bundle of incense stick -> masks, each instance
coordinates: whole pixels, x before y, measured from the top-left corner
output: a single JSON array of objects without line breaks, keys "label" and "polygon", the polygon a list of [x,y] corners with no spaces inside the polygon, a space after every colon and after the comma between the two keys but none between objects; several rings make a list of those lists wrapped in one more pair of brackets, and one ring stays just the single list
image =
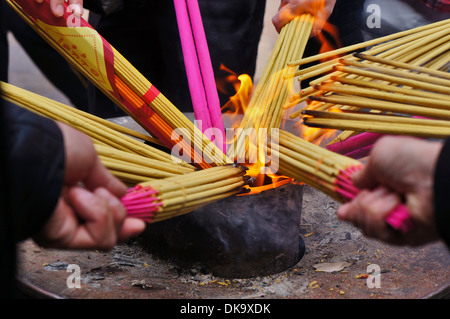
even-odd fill
[{"label": "bundle of incense stick", "polygon": [[[288,76],[297,76],[300,80],[304,80],[331,72],[333,66],[337,63],[339,58],[351,58],[351,54],[362,49],[366,49],[365,53],[369,55],[377,55],[381,57],[393,59],[402,62],[414,63],[415,65],[419,65],[428,63],[436,69],[443,68],[446,64],[445,60],[435,59],[450,49],[448,44],[450,19],[448,19],[412,29],[349,46],[308,57],[295,61],[288,62],[291,65],[296,65],[300,66],[308,63],[322,61],[326,59],[331,60],[300,70]],[[324,79],[320,78],[315,83],[322,81]]]},{"label": "bundle of incense stick", "polygon": [[[309,99],[310,97],[319,95],[323,92],[317,89],[316,85],[330,81],[333,77],[337,77],[349,79],[360,79],[364,77],[353,74],[349,74],[335,68],[339,64],[340,56],[346,54],[343,58],[348,61],[354,61],[358,59],[352,55],[353,52],[360,49],[366,49],[365,54],[391,60],[398,63],[407,64],[411,67],[418,67],[425,66],[430,70],[445,70],[449,62],[450,38],[450,20],[445,20],[365,42],[295,61],[290,62],[294,65],[300,65],[325,59],[335,58],[298,71],[292,76],[297,76],[300,81],[305,81],[310,78],[315,77],[319,78],[309,82],[309,86],[296,94],[291,96],[290,101],[284,108],[293,107]],[[310,104],[309,109],[325,110],[331,107],[335,103],[318,102]],[[346,131],[336,138],[334,142],[345,139],[352,135],[353,131]],[[298,110],[290,115],[291,119],[301,115],[302,110]],[[368,60],[362,62],[369,64],[378,64]],[[308,141],[320,136],[320,131]],[[324,129],[321,133],[326,133]],[[348,106],[344,108],[352,108]]]},{"label": "bundle of incense stick", "polygon": [[[272,156],[279,160],[279,173],[305,183],[323,192],[339,202],[343,203],[352,199],[361,191],[355,187],[351,179],[351,175],[358,170],[362,168],[362,163],[353,159],[333,152],[319,146],[311,143],[291,133],[281,130],[279,131],[279,145],[275,148],[271,148]],[[406,232],[412,229],[412,226],[408,211],[404,205],[399,205],[388,217],[386,221],[395,229]]]},{"label": "bundle of incense stick", "polygon": [[195,170],[194,166],[183,162],[176,164],[170,155],[139,140],[140,139],[151,141],[146,135],[132,130],[61,103],[17,87],[8,83],[0,82],[0,89],[2,98],[38,114],[67,124],[90,136],[102,162],[112,173],[127,184],[132,185],[151,179],[164,178],[189,173]]},{"label": "bundle of incense stick", "polygon": [[[73,13],[66,2],[64,15],[59,18],[52,15],[49,5],[49,0],[45,0],[41,3],[31,0],[7,0],[8,4],[45,40],[57,51],[75,68],[94,84],[107,96],[146,130],[161,141],[165,145],[170,148],[176,145],[185,150],[189,150],[191,162],[200,167],[205,168],[230,162],[224,153],[219,149],[162,94],[96,31],[82,18]],[[179,130],[184,130],[181,134]]]},{"label": "bundle of incense stick", "polygon": [[[357,78],[351,78],[344,76],[332,76],[331,81],[313,86],[320,92],[319,96],[310,97],[310,100],[317,101],[326,105],[314,110],[308,108],[302,112],[304,124],[311,127],[328,128],[358,132],[368,132],[388,134],[410,135],[428,138],[445,138],[449,136],[450,102],[450,77],[449,73],[424,67],[411,66],[410,64],[364,54],[355,54],[361,61],[340,59],[334,70],[357,76]],[[340,108],[343,113],[331,112],[322,112],[328,110],[335,110]],[[388,111],[389,115],[378,113]],[[371,64],[361,62],[370,60]],[[371,112],[374,109],[377,113]]]},{"label": "bundle of incense stick", "polygon": [[[221,108],[208,46],[204,29],[199,5],[197,0],[174,0],[174,3],[184,59],[192,103],[195,115],[197,121],[202,121],[202,131],[204,132],[208,129],[214,131],[214,136],[218,135],[225,138],[225,130],[221,112]],[[224,138],[218,138],[213,141],[222,151],[226,152],[226,144]]]},{"label": "bundle of incense stick", "polygon": [[291,94],[294,86],[294,82],[292,78],[286,79],[287,75],[295,72],[296,67],[288,67],[287,62],[302,56],[311,32],[314,21],[314,19],[309,13],[296,18],[283,27],[261,77],[253,93],[248,107],[240,125],[242,133],[238,135],[235,147],[230,147],[228,154],[231,157],[238,157],[244,159],[248,150],[245,145],[246,133],[248,129],[255,129],[257,132],[260,128],[267,130],[280,127],[282,120],[283,112],[283,107]]},{"label": "bundle of incense stick", "polygon": [[185,175],[141,183],[132,189],[122,198],[122,202],[126,208],[128,216],[139,218],[149,223],[161,221],[191,212],[196,209],[208,204],[243,192],[249,178],[245,173],[246,169],[241,166],[236,166],[232,164],[201,170]]},{"label": "bundle of incense stick", "polygon": [[350,130],[360,132],[368,132],[393,135],[407,135],[419,137],[444,139],[450,137],[450,121],[405,117],[407,116],[377,114],[371,113],[361,113],[345,112],[341,113],[331,112],[305,110],[303,114],[308,115],[303,118],[304,124],[311,127],[328,128],[343,130]]}]

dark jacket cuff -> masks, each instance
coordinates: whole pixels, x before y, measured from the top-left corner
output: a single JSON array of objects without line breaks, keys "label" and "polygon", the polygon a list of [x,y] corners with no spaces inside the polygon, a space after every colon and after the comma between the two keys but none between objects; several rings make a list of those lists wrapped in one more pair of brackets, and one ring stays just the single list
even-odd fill
[{"label": "dark jacket cuff", "polygon": [[7,150],[9,193],[9,200],[11,212],[13,216],[16,236],[15,240],[19,241],[35,235],[40,231],[55,209],[62,189],[64,177],[64,165],[65,157],[63,137],[61,131],[54,121],[42,117],[9,103],[4,103],[6,119],[7,137]]}]

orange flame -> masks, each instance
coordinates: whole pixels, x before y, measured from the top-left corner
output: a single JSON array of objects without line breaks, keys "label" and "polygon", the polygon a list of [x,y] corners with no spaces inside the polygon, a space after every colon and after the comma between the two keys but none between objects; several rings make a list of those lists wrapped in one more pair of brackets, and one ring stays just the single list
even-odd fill
[{"label": "orange flame", "polygon": [[[308,127],[302,124],[300,127],[300,134],[305,140],[315,144],[324,146],[337,136],[337,130],[331,129],[327,129]],[[341,109],[334,107],[327,110],[328,112],[343,113]],[[302,117],[309,117],[307,114]]]},{"label": "orange flame", "polygon": [[[232,71],[223,66],[220,68],[230,73],[225,78],[229,81],[228,86],[233,85],[236,92],[222,108],[222,113],[227,115],[227,117],[231,117],[232,122],[229,128],[235,128],[239,127],[242,116],[245,113],[250,102],[251,96],[253,92],[253,82],[251,77],[245,73],[238,76]],[[261,161],[261,155],[256,163],[246,163],[245,165],[248,169],[246,175],[251,176],[253,180],[252,186],[246,186],[250,191],[246,193],[238,196],[245,196],[255,194],[293,182],[293,179],[287,177],[274,174],[261,174],[261,168],[266,166],[264,157]],[[258,147],[250,142],[247,146],[249,149],[249,153],[258,152]],[[228,145],[229,145],[235,142],[234,140],[227,140]],[[221,84],[222,87],[227,86],[226,82]]]},{"label": "orange flame", "polygon": [[249,104],[251,96],[253,89],[253,85],[252,78],[246,74],[242,74],[237,77],[237,81],[232,78],[234,82],[233,84],[236,90],[236,94],[230,97],[229,101],[222,107],[222,113],[240,114],[244,114]]}]

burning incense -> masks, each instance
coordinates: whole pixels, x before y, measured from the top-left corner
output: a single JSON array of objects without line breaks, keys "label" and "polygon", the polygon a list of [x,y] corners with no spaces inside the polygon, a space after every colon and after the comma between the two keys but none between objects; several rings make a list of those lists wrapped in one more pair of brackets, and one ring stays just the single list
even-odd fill
[{"label": "burning incense", "polygon": [[353,106],[359,109],[366,109],[369,107],[376,110],[407,114],[407,115],[418,116],[440,119],[450,119],[450,111],[433,108],[429,108],[420,106],[373,99],[362,97],[348,95],[331,95],[324,97],[310,97],[310,100],[315,101],[319,101],[341,105]]},{"label": "burning incense", "polygon": [[[433,64],[437,60],[440,64],[450,62],[449,46],[440,46],[433,42],[433,48],[425,50],[414,45],[416,50],[404,52],[400,50],[395,53],[403,52],[403,55],[397,55],[396,59],[386,58],[384,54],[373,55],[357,53],[343,59],[337,59],[333,61],[334,65],[329,65],[334,72],[326,76],[326,81],[321,83],[311,82],[315,94],[311,93],[307,98],[311,103],[305,111],[301,110],[291,114],[292,118],[302,115],[305,125],[310,127],[339,130],[345,130],[338,139],[343,140],[343,134],[349,136],[357,132],[370,132],[386,134],[407,135],[429,138],[445,138],[449,135],[447,121],[450,115],[450,77],[447,72],[437,70]],[[409,117],[424,117],[428,119],[407,119],[406,117],[380,116],[374,114],[358,115],[347,112],[350,111],[375,113],[380,112],[390,112]],[[335,109],[343,110],[341,114],[329,114],[311,111],[327,111]],[[426,53],[426,60],[416,52]],[[437,32],[440,36],[449,30],[442,30]],[[435,40],[440,39],[434,34],[429,35]],[[428,66],[422,66],[418,63],[424,63]]]},{"label": "burning incense", "polygon": [[[344,111],[340,113],[332,112],[319,112],[308,108],[302,112],[304,124],[311,127],[388,134],[408,135],[427,138],[445,138],[449,137],[450,84],[448,73],[379,57],[357,54],[355,56],[378,64],[376,65],[341,59],[341,65],[336,65],[334,68],[345,73],[359,76],[359,78],[337,77],[330,77],[334,82],[313,86],[321,93],[317,96],[311,96],[309,100],[327,103],[327,109],[320,109],[324,111],[350,106],[359,110],[357,113]],[[385,115],[363,112],[368,109],[391,112],[408,116]],[[426,119],[410,118],[415,117],[426,117]]]},{"label": "burning incense", "polygon": [[[8,4],[41,36],[71,64],[102,91],[106,95],[145,129],[169,148],[181,143],[190,150],[191,161],[200,167],[205,168],[230,162],[222,151],[218,148],[207,138],[162,94],[117,51],[104,39],[82,18],[77,18],[78,27],[67,27],[68,22],[74,17],[68,8],[65,2],[65,14],[60,18],[54,17],[50,12],[48,0],[39,4],[32,0],[7,0]],[[189,133],[180,136],[175,129],[184,129]],[[213,149],[209,152],[202,152],[206,149]]]},{"label": "burning incense", "polygon": [[404,37],[411,35],[417,34],[420,32],[429,30],[438,27],[443,26],[447,27],[450,20],[444,20],[434,23],[430,24],[420,27],[400,32],[390,35],[371,40],[353,45],[338,49],[302,59],[296,61],[292,60],[289,64],[294,65],[300,65],[335,57],[345,53],[356,51],[362,49],[373,46],[378,45]]},{"label": "burning incense", "polygon": [[133,188],[122,198],[122,202],[126,208],[129,216],[140,218],[149,223],[157,222],[185,214],[210,203],[238,194],[243,191],[248,179],[245,175],[245,168],[233,165],[222,166],[198,171],[184,175],[142,183]]},{"label": "burning incense", "polygon": [[389,59],[379,57],[366,54],[359,53],[355,53],[353,56],[362,60],[366,60],[380,64],[389,65],[399,69],[403,69],[418,73],[427,74],[431,75],[435,77],[450,80],[450,73],[446,72],[435,70],[425,67],[417,66]]},{"label": "burning incense", "polygon": [[[360,190],[355,187],[351,179],[351,175],[362,167],[362,163],[353,159],[333,152],[316,145],[308,142],[303,139],[283,130],[280,130],[279,147],[278,151],[271,149],[279,160],[279,173],[303,182],[327,194],[337,201],[342,203],[347,202],[354,198]],[[388,217],[387,221],[393,228],[405,233],[413,228],[408,211],[404,205],[399,205]]]},{"label": "burning incense", "polygon": [[236,152],[237,156],[243,158],[248,150],[245,146],[245,133],[249,129],[259,130],[260,128],[265,129],[279,128],[281,124],[284,105],[288,102],[288,98],[292,91],[294,83],[292,78],[286,79],[288,74],[295,72],[295,67],[286,67],[287,62],[302,56],[312,29],[314,19],[309,13],[295,18],[282,29],[266,66],[253,94],[240,126],[243,133],[238,136],[236,144]]},{"label": "burning incense", "polygon": [[344,120],[340,119],[338,120],[326,118],[312,118],[304,117],[304,124],[310,127],[326,128],[330,128],[342,130],[348,130],[362,132],[368,132],[384,134],[399,135],[407,135],[428,138],[437,138],[444,139],[450,137],[450,128],[446,127],[430,127],[422,125],[400,124],[402,123],[390,124],[387,125],[383,123],[359,120]]},{"label": "burning incense", "polygon": [[[450,20],[445,20],[435,23],[355,45],[335,50],[307,58],[292,62],[293,66],[330,58],[334,59],[297,71],[293,76],[298,76],[300,81],[304,81],[314,76],[320,77],[310,82],[310,86],[291,96],[290,103],[285,105],[285,108],[291,108],[305,101],[316,101],[307,106],[307,109],[325,111],[330,108],[338,108],[356,110],[367,107],[367,100],[350,103],[347,95],[342,95],[343,99],[338,98],[321,90],[322,85],[332,84],[338,82],[342,84],[350,84],[362,88],[369,88],[381,90],[399,95],[411,95],[421,98],[427,98],[435,100],[448,100],[448,76],[443,76],[440,70],[450,61]],[[382,105],[381,101],[377,100],[377,107],[371,109],[401,112],[399,105],[393,105],[391,101],[386,101],[387,105]],[[416,113],[426,117],[447,118],[449,113],[433,111],[429,114],[421,113]],[[354,55],[350,52],[360,49],[368,49],[363,55],[373,57],[357,62],[357,59],[363,59],[361,54]],[[344,131],[332,143],[346,138],[356,133],[351,131]],[[424,81],[425,75],[431,76],[436,72],[437,83]],[[411,72],[420,73],[420,76],[405,77],[400,69]],[[290,114],[291,119],[302,115],[302,109]],[[375,72],[375,69],[383,67],[382,72]],[[406,114],[416,115],[415,109]],[[358,67],[349,67],[355,63],[358,63]],[[409,90],[411,87],[422,90]],[[442,93],[436,96],[432,93]],[[343,58],[339,56],[346,54]],[[355,81],[360,81],[357,85]]]},{"label": "burning incense", "polygon": [[[341,85],[336,83],[329,83],[331,84],[316,85],[315,88],[323,92],[329,92],[338,93],[341,95],[370,98],[382,101],[388,101],[397,103],[408,104],[433,108],[448,110],[450,109],[450,104],[448,100],[431,100],[427,97],[420,97],[379,91],[375,89],[367,89],[356,86],[345,85]],[[370,107],[370,104],[367,106]]]},{"label": "burning incense", "polygon": [[[406,85],[416,87],[408,83],[411,83],[426,83],[430,83],[434,86],[420,87],[418,87],[428,90],[445,94],[448,93],[450,85],[450,80],[435,76],[429,76],[428,74],[418,73],[418,74],[404,70],[398,69],[394,69],[383,66],[372,65],[348,60],[344,59],[340,59],[339,62],[344,65],[354,67],[352,68],[345,68],[340,65],[333,67],[338,71],[349,73],[353,70],[357,70],[366,69],[368,72],[363,75],[369,74],[368,78],[377,76],[373,74],[376,73],[389,76],[386,81],[405,81],[405,79],[410,80]],[[398,84],[405,84],[402,82]],[[435,90],[432,88],[435,87]]]}]

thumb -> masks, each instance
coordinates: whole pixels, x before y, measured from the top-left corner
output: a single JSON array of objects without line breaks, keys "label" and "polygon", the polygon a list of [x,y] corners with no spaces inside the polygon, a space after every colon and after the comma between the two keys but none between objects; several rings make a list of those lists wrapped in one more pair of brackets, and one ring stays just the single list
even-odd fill
[{"label": "thumb", "polygon": [[360,189],[373,189],[377,187],[379,183],[377,181],[371,170],[370,164],[363,166],[362,169],[352,174],[352,180],[355,186]]},{"label": "thumb", "polygon": [[118,179],[101,163],[99,158],[96,157],[95,161],[91,167],[90,172],[88,173],[83,181],[84,184],[87,188],[92,190],[101,187],[108,189],[112,194],[119,198],[123,197],[127,191],[127,186]]},{"label": "thumb", "polygon": [[145,230],[146,226],[145,222],[139,219],[135,218],[126,218],[124,222],[121,230],[119,233],[119,242],[122,242],[128,239],[136,236],[143,232]]}]

